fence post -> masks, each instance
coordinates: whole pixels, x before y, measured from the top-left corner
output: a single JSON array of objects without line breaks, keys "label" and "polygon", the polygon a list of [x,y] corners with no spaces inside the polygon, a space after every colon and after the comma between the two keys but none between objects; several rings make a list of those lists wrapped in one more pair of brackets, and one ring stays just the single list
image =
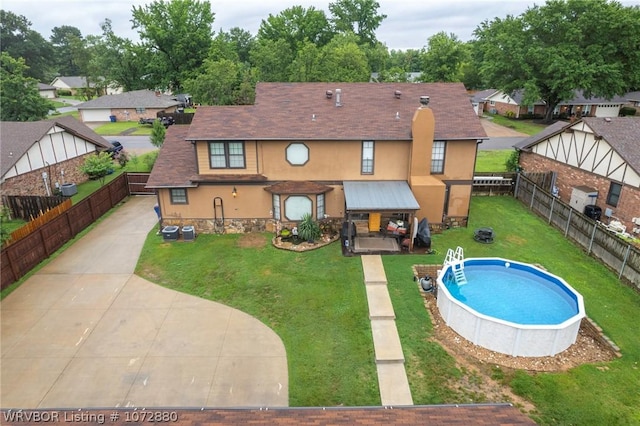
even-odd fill
[{"label": "fence post", "polygon": [[597,223],[594,222],[594,226],[591,237],[590,244],[589,242],[588,254],[592,253],[591,252],[592,247],[595,235],[595,234],[597,227]]},{"label": "fence post", "polygon": [[621,279],[625,267],[627,262],[631,247],[631,245],[628,245],[622,265],[620,269],[619,276],[618,278]]},{"label": "fence post", "polygon": [[518,196],[520,180],[520,175],[519,171],[516,175],[516,181],[514,191],[514,196],[517,200]]},{"label": "fence post", "polygon": [[532,196],[530,204],[530,209],[533,209],[533,206],[535,198],[536,191],[537,185],[534,185],[533,187]]},{"label": "fence post", "polygon": [[565,237],[567,237],[571,221],[572,213],[573,209],[571,208],[570,207],[569,211],[566,228],[565,229]]},{"label": "fence post", "polygon": [[548,221],[549,224],[551,224],[552,217],[553,213],[553,210],[555,202],[555,197],[553,197],[552,200]]}]

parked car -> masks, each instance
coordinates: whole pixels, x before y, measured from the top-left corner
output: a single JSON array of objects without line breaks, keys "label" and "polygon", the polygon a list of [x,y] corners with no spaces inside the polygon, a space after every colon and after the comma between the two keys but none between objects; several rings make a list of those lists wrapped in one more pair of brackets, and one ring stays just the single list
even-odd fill
[{"label": "parked car", "polygon": [[139,123],[139,124],[148,125],[153,125],[153,124],[156,120],[160,120],[165,127],[175,124],[175,120],[173,117],[169,116],[163,116],[165,117],[157,118],[140,118]]},{"label": "parked car", "polygon": [[112,145],[107,151],[110,155],[112,159],[113,158],[120,152],[124,149],[123,145],[118,141],[115,141],[111,142],[111,146]]}]

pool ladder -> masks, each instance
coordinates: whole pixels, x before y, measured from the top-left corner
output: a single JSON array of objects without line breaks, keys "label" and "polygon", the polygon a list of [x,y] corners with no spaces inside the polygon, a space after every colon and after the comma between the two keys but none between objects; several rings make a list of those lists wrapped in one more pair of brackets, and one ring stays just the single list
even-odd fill
[{"label": "pool ladder", "polygon": [[452,270],[457,285],[467,284],[467,280],[464,271],[464,255],[462,247],[458,246],[455,251],[452,249],[448,249],[447,254],[445,258],[444,265],[451,265]]}]

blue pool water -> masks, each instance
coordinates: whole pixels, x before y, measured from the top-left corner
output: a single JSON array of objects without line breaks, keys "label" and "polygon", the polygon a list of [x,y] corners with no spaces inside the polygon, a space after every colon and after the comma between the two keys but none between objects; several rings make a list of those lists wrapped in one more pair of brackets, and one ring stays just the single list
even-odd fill
[{"label": "blue pool water", "polygon": [[447,288],[453,297],[479,313],[495,318],[515,323],[529,325],[554,325],[559,324],[576,315],[579,310],[575,296],[561,283],[553,278],[534,269],[521,264],[509,264],[510,267],[505,267],[505,262],[496,262],[496,264],[477,264],[465,262],[465,273],[468,283],[458,286],[450,273],[444,281]]}]

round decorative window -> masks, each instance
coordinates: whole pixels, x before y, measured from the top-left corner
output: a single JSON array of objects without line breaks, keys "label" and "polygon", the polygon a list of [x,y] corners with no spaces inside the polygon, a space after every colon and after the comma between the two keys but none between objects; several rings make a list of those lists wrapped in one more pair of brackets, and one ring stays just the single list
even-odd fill
[{"label": "round decorative window", "polygon": [[288,145],[286,149],[286,160],[292,165],[302,165],[306,164],[309,160],[309,149],[305,144],[301,143],[293,143]]}]

